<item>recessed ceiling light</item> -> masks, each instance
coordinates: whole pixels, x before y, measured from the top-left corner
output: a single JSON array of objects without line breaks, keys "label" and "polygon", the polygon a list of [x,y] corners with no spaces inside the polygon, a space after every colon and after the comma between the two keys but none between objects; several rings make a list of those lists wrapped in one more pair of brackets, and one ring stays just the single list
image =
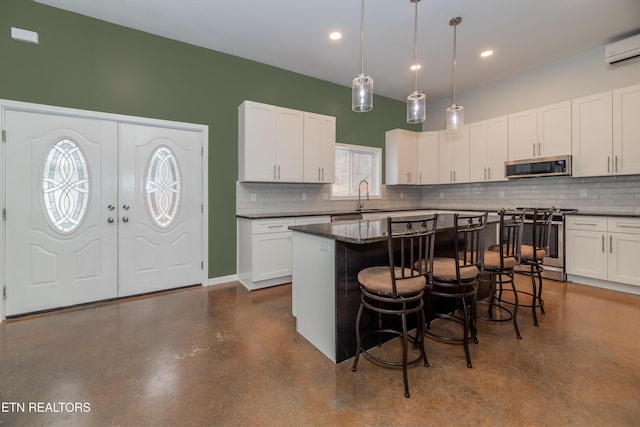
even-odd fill
[{"label": "recessed ceiling light", "polygon": [[337,40],[341,39],[342,35],[341,33],[336,31],[337,32],[331,32],[329,36],[331,40]]},{"label": "recessed ceiling light", "polygon": [[421,65],[419,64],[415,65],[411,65],[410,67],[410,70],[415,71],[421,69]]},{"label": "recessed ceiling light", "polygon": [[485,51],[480,54],[482,58],[483,57],[487,57],[492,56],[494,52],[492,51],[494,50],[489,50]]}]

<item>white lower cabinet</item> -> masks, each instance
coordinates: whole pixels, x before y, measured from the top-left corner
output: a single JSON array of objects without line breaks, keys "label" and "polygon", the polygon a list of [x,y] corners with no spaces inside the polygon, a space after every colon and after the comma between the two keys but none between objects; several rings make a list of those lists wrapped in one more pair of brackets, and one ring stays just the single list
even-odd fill
[{"label": "white lower cabinet", "polygon": [[[566,223],[566,269],[571,281],[584,282],[581,278],[594,279],[601,281],[588,283],[635,293],[640,293],[640,267],[637,256],[640,251],[640,218],[581,216],[568,216]],[[618,288],[615,284],[633,285],[635,287]]]},{"label": "white lower cabinet", "polygon": [[311,217],[291,217],[268,219],[254,219],[238,218],[237,225],[238,250],[237,255],[237,268],[239,281],[249,290],[253,290],[291,282],[292,266],[292,232],[288,226],[318,223],[325,223],[330,221],[330,216],[313,216]]}]

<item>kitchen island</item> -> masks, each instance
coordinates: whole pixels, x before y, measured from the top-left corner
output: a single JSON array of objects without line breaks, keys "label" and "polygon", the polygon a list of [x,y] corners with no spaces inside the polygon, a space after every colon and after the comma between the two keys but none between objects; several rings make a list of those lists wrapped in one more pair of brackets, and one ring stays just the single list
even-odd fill
[{"label": "kitchen island", "polygon": [[[296,321],[296,330],[336,364],[356,355],[355,323],[360,301],[360,291],[356,276],[361,269],[377,265],[388,265],[386,226],[386,219],[335,222],[288,227],[293,231],[292,253],[292,311]],[[442,213],[438,219],[435,252],[437,256],[453,256],[453,213]],[[485,245],[494,242],[489,236],[495,236],[495,216],[491,215]],[[426,212],[424,216],[430,216],[433,212]]]}]

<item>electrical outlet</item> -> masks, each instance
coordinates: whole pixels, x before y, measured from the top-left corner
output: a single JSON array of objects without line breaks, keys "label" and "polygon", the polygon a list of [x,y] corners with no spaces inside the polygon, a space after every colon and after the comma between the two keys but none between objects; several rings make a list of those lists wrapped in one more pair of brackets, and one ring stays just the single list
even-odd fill
[{"label": "electrical outlet", "polygon": [[400,194],[400,198],[403,199],[404,197],[404,195],[402,191]]},{"label": "electrical outlet", "polygon": [[322,194],[323,200],[329,200],[329,193],[324,193]]},{"label": "electrical outlet", "polygon": [[580,192],[580,197],[582,198],[586,198],[588,196],[587,189],[581,189]]},{"label": "electrical outlet", "polygon": [[499,191],[499,198],[502,199],[506,196],[505,195],[504,191]]},{"label": "electrical outlet", "polygon": [[251,201],[254,202],[257,200],[256,194],[255,193],[251,193]]},{"label": "electrical outlet", "polygon": [[307,200],[307,195],[306,193],[302,193],[302,200],[305,201]]},{"label": "electrical outlet", "polygon": [[444,197],[444,193],[442,192],[441,191],[439,196],[442,200]]}]

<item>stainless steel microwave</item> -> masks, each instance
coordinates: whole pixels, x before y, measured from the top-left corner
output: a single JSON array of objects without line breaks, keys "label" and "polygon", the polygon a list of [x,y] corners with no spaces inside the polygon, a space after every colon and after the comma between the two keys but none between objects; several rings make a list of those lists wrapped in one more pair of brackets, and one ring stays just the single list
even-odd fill
[{"label": "stainless steel microwave", "polygon": [[571,155],[559,156],[521,160],[505,162],[505,173],[506,177],[511,179],[516,178],[522,178],[571,175]]}]

